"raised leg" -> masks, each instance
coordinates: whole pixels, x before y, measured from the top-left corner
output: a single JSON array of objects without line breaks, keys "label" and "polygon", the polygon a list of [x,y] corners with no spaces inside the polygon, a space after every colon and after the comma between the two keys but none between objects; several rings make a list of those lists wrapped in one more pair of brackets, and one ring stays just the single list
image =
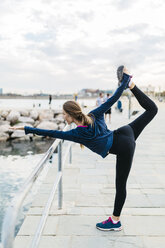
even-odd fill
[{"label": "raised leg", "polygon": [[155,103],[146,95],[136,86],[132,89],[131,90],[132,92],[138,101],[141,106],[145,109],[145,112],[133,121],[134,122],[129,123],[129,124],[133,130],[135,138],[135,141],[145,127],[147,126],[157,113],[158,109]]}]

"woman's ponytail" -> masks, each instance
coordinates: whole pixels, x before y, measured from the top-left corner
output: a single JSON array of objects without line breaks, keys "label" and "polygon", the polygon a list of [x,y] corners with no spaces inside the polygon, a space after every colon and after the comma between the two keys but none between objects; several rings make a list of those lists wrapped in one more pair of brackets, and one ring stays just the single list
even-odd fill
[{"label": "woman's ponytail", "polygon": [[82,124],[85,125],[93,124],[93,119],[88,115],[83,114],[85,113],[80,114],[82,115]]},{"label": "woman's ponytail", "polygon": [[[93,127],[93,122],[94,122],[91,116],[90,117],[90,113],[89,115],[85,115],[82,111],[81,115],[82,117],[82,123],[85,127],[85,125],[90,125],[90,123]],[[83,150],[84,146],[84,145],[80,144],[80,146]]]}]

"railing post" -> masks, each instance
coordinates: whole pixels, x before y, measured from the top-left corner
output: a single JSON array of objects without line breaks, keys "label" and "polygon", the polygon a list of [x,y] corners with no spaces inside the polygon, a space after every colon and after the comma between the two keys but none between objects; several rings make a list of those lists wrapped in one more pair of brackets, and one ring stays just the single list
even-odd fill
[{"label": "railing post", "polygon": [[131,116],[131,93],[128,93],[128,101],[129,99],[128,108],[128,117],[130,120]]},{"label": "railing post", "polygon": [[[69,150],[69,164],[73,163],[72,162],[72,143]],[[73,124],[70,125],[70,131],[73,127]]]},{"label": "railing post", "polygon": [[71,144],[69,151],[69,162],[71,165],[72,161],[72,146]]},{"label": "railing post", "polygon": [[[62,207],[63,194],[62,183],[62,177],[61,177],[58,188],[58,208],[61,209]],[[61,172],[62,172],[62,142],[60,142],[58,146],[58,171]]]}]

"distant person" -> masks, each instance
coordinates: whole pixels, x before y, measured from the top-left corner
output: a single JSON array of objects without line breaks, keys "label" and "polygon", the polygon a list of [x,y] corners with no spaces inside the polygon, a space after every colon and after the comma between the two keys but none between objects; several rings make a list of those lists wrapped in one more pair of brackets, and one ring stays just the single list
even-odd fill
[{"label": "distant person", "polygon": [[[109,123],[111,123],[111,108],[109,108],[105,113],[105,122],[107,118],[107,115],[109,115]],[[110,94],[108,92],[107,95],[104,99],[104,103],[105,102],[110,98]]]},{"label": "distant person", "polygon": [[96,101],[96,106],[99,106],[97,107],[102,106],[100,105],[104,103],[103,93],[101,92],[100,91],[99,96]]},{"label": "distant person", "polygon": [[[115,182],[116,191],[113,214],[106,220],[96,224],[96,228],[103,231],[112,231],[110,230],[119,231],[123,229],[120,221],[120,217],[126,198],[126,186],[134,155],[136,141],[143,130],[151,121],[157,113],[157,107],[153,101],[146,95],[132,82],[130,74],[124,66],[120,66],[117,71],[118,78],[120,83],[116,91],[105,103],[89,112],[87,115],[83,113],[79,104],[74,101],[66,101],[63,106],[63,115],[68,124],[74,123],[78,126],[68,131],[48,130],[33,128],[29,126],[19,127],[11,127],[12,130],[24,130],[26,134],[32,133],[43,136],[48,136],[64,140],[69,140],[80,144],[82,148],[83,145],[104,158],[111,154],[116,155],[116,184]],[[128,87],[144,110],[144,112],[130,123],[112,131],[108,129],[105,123],[104,114],[112,105],[116,103],[121,96],[123,92]]]},{"label": "distant person", "polygon": [[121,112],[123,111],[122,104],[121,100],[118,100],[117,105],[117,109],[120,113]]},{"label": "distant person", "polygon": [[52,95],[49,95],[49,106],[51,104],[52,100]]},{"label": "distant person", "polygon": [[74,100],[77,101],[78,99],[78,94],[74,94]]},{"label": "distant person", "polygon": [[51,109],[52,96],[53,95],[49,95],[49,105]]}]

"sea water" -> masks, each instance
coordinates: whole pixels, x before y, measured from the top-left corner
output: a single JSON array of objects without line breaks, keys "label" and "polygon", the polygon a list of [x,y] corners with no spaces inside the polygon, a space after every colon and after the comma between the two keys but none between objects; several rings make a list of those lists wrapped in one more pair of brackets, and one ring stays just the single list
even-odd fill
[{"label": "sea water", "polygon": [[[10,204],[13,197],[14,197],[35,168],[45,153],[54,141],[54,139],[42,139],[44,140],[30,142],[30,141],[1,142],[0,145],[0,235],[1,233],[2,225],[6,209]],[[18,231],[24,217],[24,212],[28,211],[32,197],[30,197],[28,201],[24,205],[21,214],[19,218],[17,227],[16,232]]]}]

